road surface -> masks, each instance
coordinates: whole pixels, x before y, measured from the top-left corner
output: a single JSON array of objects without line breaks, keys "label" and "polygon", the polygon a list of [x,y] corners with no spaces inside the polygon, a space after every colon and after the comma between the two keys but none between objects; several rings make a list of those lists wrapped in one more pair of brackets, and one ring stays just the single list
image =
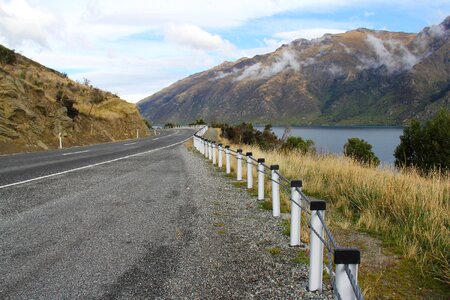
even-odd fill
[{"label": "road surface", "polygon": [[[68,149],[49,152],[0,156],[0,299],[300,299],[325,299],[331,295],[329,291],[324,294],[307,292],[307,266],[294,263],[298,250],[288,246],[288,238],[281,233],[280,220],[272,218],[270,212],[259,209],[256,199],[244,189],[237,189],[224,174],[211,166],[202,156],[191,153],[182,145],[174,145],[192,135],[193,130],[171,130],[155,138]],[[277,255],[272,255],[270,249],[278,249]]]},{"label": "road surface", "polygon": [[151,257],[159,257],[158,262],[170,257],[171,249],[167,246],[174,237],[171,230],[179,221],[185,210],[189,210],[188,197],[182,195],[187,170],[173,145],[191,136],[195,130],[168,130],[158,137],[45,152],[0,156],[0,299],[13,299],[113,298],[123,288],[132,283],[147,282],[156,290],[170,270],[170,263],[151,266],[152,271],[144,276],[136,271],[139,265],[152,264]]}]

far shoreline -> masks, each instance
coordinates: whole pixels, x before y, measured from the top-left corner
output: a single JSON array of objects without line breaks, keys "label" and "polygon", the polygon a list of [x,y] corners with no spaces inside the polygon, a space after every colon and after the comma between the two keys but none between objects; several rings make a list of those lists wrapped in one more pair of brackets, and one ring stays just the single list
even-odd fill
[{"label": "far shoreline", "polygon": [[[399,125],[287,125],[271,124],[273,128],[274,127],[282,127],[303,128],[311,128],[324,129],[322,128],[331,129],[392,129],[401,129],[405,128],[405,126]],[[264,127],[268,124],[255,124],[254,127]]]}]

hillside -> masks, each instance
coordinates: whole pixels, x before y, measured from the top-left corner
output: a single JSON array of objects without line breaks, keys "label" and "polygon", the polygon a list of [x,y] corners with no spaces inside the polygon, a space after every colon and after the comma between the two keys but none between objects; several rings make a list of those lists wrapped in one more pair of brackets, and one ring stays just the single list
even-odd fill
[{"label": "hillside", "polygon": [[131,104],[108,92],[102,91],[87,84],[81,84],[68,79],[66,75],[45,67],[0,45],[0,154],[24,151],[35,151],[58,148],[58,136],[61,129],[64,146],[83,145],[125,139],[134,138],[138,128],[141,136],[149,135],[149,131],[135,105]]},{"label": "hillside", "polygon": [[281,47],[274,52],[249,58],[243,58],[235,62],[225,62],[209,70],[188,77],[139,102],[139,107],[143,116],[157,123],[172,122],[187,122],[200,118],[210,121],[235,123],[245,121],[280,124],[339,124],[346,125],[369,124],[402,124],[410,118],[428,119],[442,106],[450,107],[450,30],[450,16],[442,24],[425,28],[419,34],[360,29],[333,35],[327,34],[320,38],[312,40],[299,39]]}]

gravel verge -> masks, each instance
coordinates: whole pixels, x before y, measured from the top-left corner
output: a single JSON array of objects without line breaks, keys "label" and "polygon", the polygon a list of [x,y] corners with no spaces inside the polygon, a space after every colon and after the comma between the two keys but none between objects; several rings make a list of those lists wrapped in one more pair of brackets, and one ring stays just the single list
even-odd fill
[{"label": "gravel verge", "polygon": [[192,197],[191,216],[182,216],[178,222],[177,235],[180,259],[173,275],[166,279],[163,285],[164,299],[333,299],[332,293],[327,286],[323,292],[307,292],[308,276],[308,266],[293,261],[300,249],[288,246],[289,238],[281,233],[281,220],[273,218],[270,211],[260,209],[255,198],[249,195],[244,187],[237,187],[234,180],[225,176],[225,173],[214,167],[197,153],[184,148],[180,151],[188,170],[190,170],[186,190]]}]

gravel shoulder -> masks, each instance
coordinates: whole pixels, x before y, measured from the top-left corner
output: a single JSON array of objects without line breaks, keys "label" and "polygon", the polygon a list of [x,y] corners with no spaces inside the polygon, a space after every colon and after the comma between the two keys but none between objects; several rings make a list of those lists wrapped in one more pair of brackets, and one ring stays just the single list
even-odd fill
[{"label": "gravel shoulder", "polygon": [[256,200],[248,194],[244,188],[236,187],[233,180],[206,161],[197,153],[182,149],[181,154],[189,172],[188,184],[195,210],[191,211],[195,216],[182,223],[177,231],[178,239],[185,241],[179,245],[181,247],[179,264],[175,273],[164,284],[165,294],[164,298],[177,299],[323,299],[332,298],[331,292],[313,293],[307,291],[308,275],[308,266],[293,261],[298,252],[298,248],[288,247],[288,237],[282,234],[281,220],[273,218],[270,211],[260,209]]}]

